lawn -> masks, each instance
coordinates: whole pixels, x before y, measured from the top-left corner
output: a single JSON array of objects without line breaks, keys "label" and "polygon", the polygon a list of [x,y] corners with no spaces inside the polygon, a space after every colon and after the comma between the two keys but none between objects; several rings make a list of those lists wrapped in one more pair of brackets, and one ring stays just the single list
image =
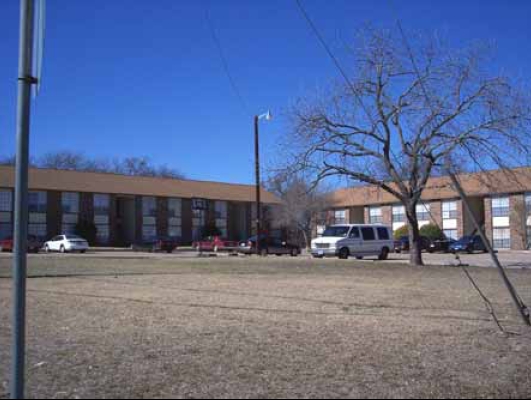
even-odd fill
[{"label": "lawn", "polygon": [[[498,330],[480,297],[458,267],[436,267],[412,268],[407,265],[366,261],[313,260],[286,257],[210,258],[135,257],[63,255],[32,255],[29,260],[28,301],[27,397],[38,398],[332,398],[486,398],[531,398],[531,330],[522,326],[494,269],[470,268],[470,273],[491,300],[504,327],[520,335],[504,335]],[[0,397],[8,397],[10,326],[10,258],[1,257],[0,268]],[[511,270],[510,275],[525,296],[531,295],[531,270]]]}]

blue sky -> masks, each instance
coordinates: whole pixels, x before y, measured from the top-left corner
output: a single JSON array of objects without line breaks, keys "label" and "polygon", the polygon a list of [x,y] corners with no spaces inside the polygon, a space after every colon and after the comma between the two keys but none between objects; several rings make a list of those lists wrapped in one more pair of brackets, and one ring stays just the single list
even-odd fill
[{"label": "blue sky", "polygon": [[[243,110],[225,74],[205,18],[206,4],[234,78],[252,114],[271,109],[275,120],[261,124],[262,159],[273,160],[279,142],[289,128],[282,113],[297,99],[337,78],[337,72],[302,18],[293,0],[213,0],[195,1],[173,0],[118,0],[66,1],[48,0],[42,92],[32,106],[31,155],[36,156],[54,150],[74,150],[96,157],[149,156],[154,162],[180,169],[188,178],[248,183],[253,181],[253,146],[252,117]],[[523,0],[503,1],[403,1],[394,4],[407,31],[430,31],[435,29],[456,46],[474,40],[494,41],[497,46],[497,65],[508,73],[530,79],[531,63],[529,16],[531,12],[531,2]],[[341,58],[343,42],[352,38],[356,29],[366,23],[381,27],[393,28],[396,19],[389,1],[331,0],[303,0],[306,8],[332,48]],[[0,155],[13,154],[15,147],[16,80],[18,56],[19,2],[15,0],[0,1]]]}]

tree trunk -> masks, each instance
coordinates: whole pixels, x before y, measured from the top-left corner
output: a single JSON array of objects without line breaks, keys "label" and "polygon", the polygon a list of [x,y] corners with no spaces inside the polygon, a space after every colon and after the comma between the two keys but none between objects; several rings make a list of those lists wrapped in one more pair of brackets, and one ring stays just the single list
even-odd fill
[{"label": "tree trunk", "polygon": [[421,243],[420,232],[416,215],[416,204],[406,206],[406,214],[408,221],[409,247],[409,262],[411,265],[420,266],[424,264],[422,259],[421,248]]},{"label": "tree trunk", "polygon": [[306,250],[310,250],[311,246],[311,241],[310,237],[306,231],[305,229],[301,229],[301,231],[304,237],[304,239]]}]

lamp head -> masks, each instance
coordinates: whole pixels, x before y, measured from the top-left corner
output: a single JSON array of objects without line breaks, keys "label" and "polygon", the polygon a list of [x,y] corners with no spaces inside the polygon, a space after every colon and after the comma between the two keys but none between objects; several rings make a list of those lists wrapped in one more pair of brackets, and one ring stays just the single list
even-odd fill
[{"label": "lamp head", "polygon": [[258,116],[258,119],[266,119],[264,120],[268,121],[272,119],[272,115],[269,110],[267,112]]}]

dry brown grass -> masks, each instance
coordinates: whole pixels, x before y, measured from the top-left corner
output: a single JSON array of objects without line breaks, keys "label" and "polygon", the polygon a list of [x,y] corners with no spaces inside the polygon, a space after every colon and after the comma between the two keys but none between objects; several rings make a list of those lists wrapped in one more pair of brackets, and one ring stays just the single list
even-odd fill
[{"label": "dry brown grass", "polygon": [[[470,268],[473,275],[494,303],[505,326],[523,334],[506,337],[497,330],[482,302],[459,269],[451,267],[412,268],[401,264],[292,258],[227,258],[209,259],[80,257],[75,254],[31,257],[28,284],[28,396],[51,398],[141,398],[145,397],[228,398],[375,398],[492,397],[531,398],[531,336],[518,320],[494,269]],[[10,261],[4,257],[0,261],[0,351],[0,390],[6,398],[9,369]],[[530,270],[510,271],[514,281],[531,288]]]}]

